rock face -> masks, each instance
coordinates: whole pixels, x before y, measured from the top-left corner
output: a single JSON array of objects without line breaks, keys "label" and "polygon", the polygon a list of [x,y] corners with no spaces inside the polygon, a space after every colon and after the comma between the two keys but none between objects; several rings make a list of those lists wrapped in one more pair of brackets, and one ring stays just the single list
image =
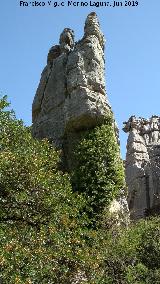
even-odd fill
[{"label": "rock face", "polygon": [[47,64],[42,73],[40,82],[33,102],[32,111],[32,117],[33,125],[32,132],[34,137],[39,138],[47,137],[54,143],[57,148],[63,148],[66,153],[68,154],[72,140],[75,140],[79,133],[83,130],[95,127],[104,117],[104,115],[110,111],[110,107],[106,97],[104,73],[104,37],[100,29],[98,20],[95,12],[88,15],[85,24],[84,31],[84,35],[82,39],[76,43],[74,41],[74,34],[73,30],[66,28],[60,36],[59,44],[52,47],[48,53]]},{"label": "rock face", "polygon": [[[104,71],[105,67],[104,56],[104,37],[100,29],[99,23],[95,12],[89,14],[86,20],[84,30],[84,35],[82,39],[76,43],[74,41],[74,34],[73,30],[66,28],[60,36],[59,44],[52,47],[49,51],[47,59],[47,64],[42,73],[40,82],[33,102],[32,111],[33,120],[32,133],[35,138],[48,138],[58,149],[62,149],[63,157],[63,164],[69,172],[74,166],[72,151],[75,145],[86,130],[91,129],[102,123],[105,117],[111,110],[109,103],[106,96]],[[126,200],[123,195],[116,203],[111,204],[111,213],[116,211],[116,217],[120,210],[126,214]],[[115,132],[118,139],[118,129],[115,122]]]},{"label": "rock face", "polygon": [[129,133],[127,145],[126,164],[126,180],[128,187],[129,195],[128,199],[131,216],[132,218],[137,219],[145,216],[151,213],[158,213],[160,206],[160,117],[156,116],[152,116],[150,119],[138,118],[132,116],[128,121],[124,123],[124,131]]}]

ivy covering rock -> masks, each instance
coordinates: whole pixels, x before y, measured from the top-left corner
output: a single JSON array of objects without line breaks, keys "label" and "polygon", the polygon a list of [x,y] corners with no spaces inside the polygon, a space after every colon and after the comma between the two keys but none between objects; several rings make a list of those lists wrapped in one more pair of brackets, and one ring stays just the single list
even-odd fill
[{"label": "ivy covering rock", "polygon": [[114,122],[111,114],[104,120],[103,124],[85,132],[84,136],[76,147],[74,155],[75,157],[76,165],[72,176],[73,188],[84,195],[87,201],[88,209],[90,212],[90,217],[94,217],[98,216],[104,212],[105,208],[109,206],[112,200],[116,198],[120,194],[121,190],[125,188],[124,170],[122,161],[120,157],[120,152],[119,147],[113,126]]}]

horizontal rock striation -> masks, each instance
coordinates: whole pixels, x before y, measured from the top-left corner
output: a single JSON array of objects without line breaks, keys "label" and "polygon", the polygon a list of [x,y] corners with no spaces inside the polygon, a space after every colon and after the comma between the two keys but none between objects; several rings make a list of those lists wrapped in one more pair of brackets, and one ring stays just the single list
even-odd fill
[{"label": "horizontal rock striation", "polygon": [[129,133],[127,144],[126,165],[126,181],[128,186],[129,196],[128,200],[132,218],[137,219],[145,216],[152,213],[156,212],[158,213],[160,206],[160,117],[156,116],[153,116],[149,119],[139,118],[132,116],[128,121],[124,123],[124,131]]}]

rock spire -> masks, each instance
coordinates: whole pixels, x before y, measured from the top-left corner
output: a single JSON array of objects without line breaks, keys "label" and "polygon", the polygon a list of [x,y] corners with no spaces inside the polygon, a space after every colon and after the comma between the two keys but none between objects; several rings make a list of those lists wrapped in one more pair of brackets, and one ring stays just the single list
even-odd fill
[{"label": "rock spire", "polygon": [[127,144],[126,165],[126,181],[128,186],[129,196],[128,200],[131,213],[131,217],[135,219],[143,217],[152,213],[158,213],[160,206],[160,117],[154,115],[149,119],[141,118],[137,118],[133,115],[126,123],[125,121],[123,130],[127,133],[129,133]]},{"label": "rock spire", "polygon": [[[83,38],[77,42],[74,41],[74,31],[68,28],[64,29],[60,36],[59,45],[54,45],[49,51],[47,59],[47,64],[42,73],[40,82],[32,106],[32,121],[33,119],[32,133],[35,138],[47,138],[53,143],[55,147],[62,150],[62,163],[65,170],[71,171],[74,167],[73,149],[86,130],[92,129],[104,122],[104,118],[112,111],[106,95],[105,82],[105,75],[104,46],[105,40],[98,21],[96,13],[92,12],[86,18]],[[113,200],[110,209],[111,214],[115,213],[116,217],[120,220],[119,216],[125,215],[126,220],[125,223],[128,222],[128,207],[123,189],[118,200]],[[118,139],[118,129],[115,122],[113,126]]]},{"label": "rock spire", "polygon": [[96,15],[94,12],[89,14],[86,20],[84,30],[84,35],[82,39],[75,43],[74,40],[74,31],[68,28],[64,29],[60,36],[59,45],[54,45],[49,51],[47,59],[47,64],[42,73],[40,82],[32,106],[32,117],[33,123],[32,132],[34,137],[39,138],[47,138],[51,140],[57,148],[63,148],[66,153],[68,154],[72,140],[71,136],[77,136],[77,133],[86,129],[95,127],[104,117],[110,110],[110,106],[106,96],[104,71],[105,67],[104,56],[104,37],[100,29],[99,23]]}]

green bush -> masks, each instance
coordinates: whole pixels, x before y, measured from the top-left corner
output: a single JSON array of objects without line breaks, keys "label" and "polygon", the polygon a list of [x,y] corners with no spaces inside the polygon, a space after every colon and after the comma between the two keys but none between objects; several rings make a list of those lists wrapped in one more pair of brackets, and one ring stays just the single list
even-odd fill
[{"label": "green bush", "polygon": [[[112,128],[112,119],[108,118],[105,123],[88,133],[81,141],[75,154],[78,162],[72,177],[74,188],[73,192],[69,175],[62,173],[59,169],[59,153],[49,144],[47,140],[39,141],[33,139],[29,128],[24,126],[22,122],[16,119],[14,112],[6,109],[8,104],[4,97],[0,102],[0,282],[4,284],[72,284],[76,277],[83,275],[86,281],[81,280],[78,284],[82,283],[93,284],[140,284],[149,283],[160,284],[160,218],[145,219],[126,228],[114,226],[107,230],[104,226],[90,226],[93,217],[103,215],[104,209],[117,194],[124,184],[123,169],[114,132]],[[88,211],[92,213],[90,218]]]},{"label": "green bush", "polygon": [[[125,230],[120,228],[110,232],[110,237],[104,237],[106,242],[102,248],[104,273],[103,278],[105,283],[139,284],[146,283],[150,284],[151,283],[157,284],[160,283],[160,269],[159,265],[160,261],[160,218],[156,217],[151,219],[139,221]],[[108,283],[106,279],[111,279]],[[104,251],[104,247],[106,248]]]},{"label": "green bush", "polygon": [[59,153],[49,144],[47,140],[39,141],[32,138],[29,128],[25,127],[22,122],[16,119],[14,112],[5,109],[8,105],[4,97],[0,102],[0,204],[0,278],[3,283],[62,283],[74,275],[79,268],[84,266],[83,262],[87,253],[87,246],[83,253],[84,242],[82,237],[87,220],[84,213],[80,218],[79,212],[85,201],[82,196],[72,192],[69,175],[63,173],[58,169]]},{"label": "green bush", "polygon": [[59,155],[46,140],[38,141],[32,138],[29,128],[25,127],[21,121],[16,120],[13,112],[0,111],[0,149],[1,147],[0,156],[0,221],[23,221],[31,225],[45,224],[50,220],[57,210],[57,204],[63,204],[63,208],[72,205],[72,194],[69,177],[58,170]]}]

